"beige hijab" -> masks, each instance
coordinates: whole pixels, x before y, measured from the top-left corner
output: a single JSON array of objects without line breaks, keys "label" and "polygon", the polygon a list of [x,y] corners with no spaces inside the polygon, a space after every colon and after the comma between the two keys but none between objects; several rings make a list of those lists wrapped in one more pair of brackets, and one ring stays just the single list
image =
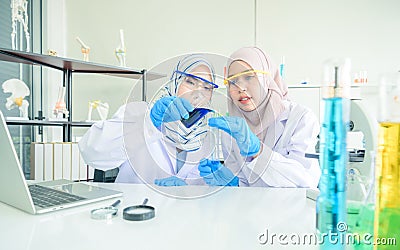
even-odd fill
[{"label": "beige hijab", "polygon": [[262,88],[260,89],[265,91],[260,93],[261,101],[255,110],[251,111],[244,111],[237,107],[229,97],[228,102],[228,110],[231,116],[235,116],[244,117],[253,133],[255,133],[260,140],[264,141],[265,136],[269,127],[285,109],[283,102],[283,100],[287,99],[288,88],[279,75],[278,67],[272,63],[271,59],[258,47],[244,47],[234,52],[229,59],[227,65],[228,73],[229,75],[229,68],[232,63],[239,60],[243,61],[250,65],[255,70],[260,70],[268,72],[270,74],[258,74],[258,78]]}]

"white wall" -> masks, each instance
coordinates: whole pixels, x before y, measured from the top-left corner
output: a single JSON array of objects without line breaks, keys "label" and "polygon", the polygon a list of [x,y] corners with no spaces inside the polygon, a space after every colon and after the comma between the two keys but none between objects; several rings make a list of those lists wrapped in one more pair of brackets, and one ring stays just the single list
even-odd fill
[{"label": "white wall", "polygon": [[369,82],[377,83],[379,73],[390,71],[396,71],[400,69],[400,50],[398,46],[400,42],[400,36],[397,31],[400,26],[400,0],[386,0],[382,1],[374,0],[309,0],[295,1],[287,0],[273,1],[259,1],[257,3],[257,45],[263,47],[277,59],[284,55],[286,60],[287,81],[291,84],[296,84],[307,76],[313,84],[319,84],[321,79],[321,66],[326,59],[333,57],[351,57],[354,72],[364,69],[368,71]]},{"label": "white wall", "polygon": [[[397,71],[400,67],[399,63],[400,51],[397,46],[400,42],[400,36],[397,31],[400,26],[400,17],[398,13],[400,2],[396,0],[351,0],[307,0],[299,1],[283,0],[279,1],[265,0],[234,1],[228,0],[178,1],[146,1],[130,0],[109,1],[105,0],[91,1],[69,0],[65,2],[66,26],[66,56],[81,59],[80,47],[74,38],[78,36],[91,47],[90,59],[95,62],[118,65],[113,52],[118,43],[120,28],[124,29],[127,49],[127,66],[138,69],[149,68],[166,59],[183,53],[199,51],[228,55],[241,46],[257,44],[271,54],[277,64],[283,54],[286,59],[286,80],[291,86],[306,78],[313,84],[319,84],[321,77],[321,68],[323,61],[331,57],[351,57],[354,72],[367,69],[370,83],[376,85],[379,73],[387,71]],[[86,119],[88,101],[98,99],[109,102],[111,106],[110,115],[123,103],[132,85],[132,81],[117,78],[92,75],[75,75],[74,80],[74,120]],[[370,96],[374,95],[375,89],[370,88],[367,92]],[[135,89],[139,95],[135,98],[140,99],[140,89]],[[60,35],[55,31],[54,36]]]},{"label": "white wall", "polygon": [[[175,1],[163,1],[151,0],[147,1],[129,0],[110,1],[106,0],[93,1],[67,0],[66,4],[67,24],[67,57],[81,59],[80,46],[75,40],[76,35],[91,47],[90,57],[91,61],[114,65],[118,64],[113,51],[119,45],[119,28],[124,30],[127,53],[127,66],[137,69],[149,69],[167,59],[184,53],[195,52],[207,52],[227,55],[239,47],[247,45],[254,45],[254,1],[238,1],[233,4],[231,0]],[[84,119],[88,113],[86,107],[89,100],[99,99],[110,103],[110,115],[125,101],[132,86],[132,81],[118,78],[82,75],[74,78],[75,83],[73,91],[74,101],[74,113],[75,119]],[[141,96],[141,89],[135,88],[137,95],[135,99],[139,100]]]},{"label": "white wall", "polygon": [[[57,51],[58,55],[64,57],[66,56],[66,25],[65,2],[64,0],[59,0],[57,1],[44,1],[42,13],[43,27],[42,41],[43,49],[43,53],[47,55],[47,50],[50,49]],[[52,69],[47,67],[42,67],[42,86],[44,95],[43,96],[43,115],[47,118],[54,118],[53,110],[57,101],[59,90],[63,83],[63,74],[61,71]],[[62,141],[63,132],[61,127],[52,127],[44,127],[43,141]]]}]

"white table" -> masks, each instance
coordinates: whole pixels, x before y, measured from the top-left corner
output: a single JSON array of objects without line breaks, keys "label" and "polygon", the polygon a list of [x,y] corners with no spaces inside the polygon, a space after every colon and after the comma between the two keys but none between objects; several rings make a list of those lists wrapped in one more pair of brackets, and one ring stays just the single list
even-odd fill
[{"label": "white table", "polygon": [[[268,230],[268,234],[306,234],[315,233],[315,201],[306,198],[306,189],[262,188],[225,188],[209,196],[196,199],[178,199],[165,196],[144,185],[94,183],[93,185],[103,186],[124,192],[117,217],[107,221],[94,220],[90,218],[90,211],[95,208],[110,205],[115,199],[42,215],[31,215],[0,202],[0,249],[69,249],[118,249],[234,249],[318,249],[318,246],[294,246],[290,244],[284,248],[276,239],[273,246],[260,244],[259,237]],[[128,206],[141,204],[145,197],[149,199],[148,205],[156,207],[156,218],[147,221],[137,222],[127,221],[122,218],[122,209]],[[207,191],[214,188],[203,186],[187,186],[185,187],[164,187],[170,190],[187,194]]]}]

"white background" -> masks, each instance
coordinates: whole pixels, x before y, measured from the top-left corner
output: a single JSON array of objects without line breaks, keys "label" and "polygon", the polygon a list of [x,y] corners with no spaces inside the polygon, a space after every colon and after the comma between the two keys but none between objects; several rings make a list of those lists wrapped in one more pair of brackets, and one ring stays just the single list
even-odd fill
[{"label": "white background", "polygon": [[[171,57],[190,52],[205,52],[221,54],[227,56],[238,48],[248,45],[258,45],[271,55],[277,64],[282,56],[286,56],[286,81],[292,86],[307,78],[311,84],[317,86],[320,82],[323,62],[330,57],[348,57],[352,58],[353,72],[367,69],[369,81],[365,92],[374,100],[373,95],[376,90],[373,86],[377,84],[379,73],[399,70],[400,38],[398,34],[400,2],[396,0],[351,0],[310,0],[296,1],[284,0],[278,1],[264,0],[244,1],[218,0],[186,1],[181,0],[169,1],[108,0],[88,1],[72,0],[46,1],[48,14],[44,21],[48,23],[44,28],[44,51],[48,48],[58,49],[60,55],[81,60],[80,46],[74,38],[78,36],[91,47],[90,60],[99,63],[119,65],[113,53],[119,42],[119,29],[124,29],[127,52],[127,66],[137,69],[148,69]],[[84,120],[87,116],[88,101],[98,99],[110,104],[110,116],[125,100],[134,83],[130,80],[94,75],[75,75],[73,90],[74,120]],[[135,99],[141,99],[141,90],[137,87]],[[49,88],[51,98],[56,94]]]}]

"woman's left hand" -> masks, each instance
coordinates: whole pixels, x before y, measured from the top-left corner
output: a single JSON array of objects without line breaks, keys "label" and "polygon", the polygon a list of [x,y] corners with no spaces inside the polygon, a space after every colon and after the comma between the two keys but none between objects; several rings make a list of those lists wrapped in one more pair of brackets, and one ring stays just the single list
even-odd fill
[{"label": "woman's left hand", "polygon": [[208,125],[211,127],[215,127],[224,131],[231,135],[236,141],[240,150],[240,154],[245,157],[258,155],[261,145],[260,141],[256,135],[252,132],[244,119],[239,117],[216,117],[208,119]]},{"label": "woman's left hand", "polygon": [[159,186],[184,186],[188,184],[183,180],[175,176],[171,176],[171,177],[160,179],[155,179],[154,184],[158,185]]}]

